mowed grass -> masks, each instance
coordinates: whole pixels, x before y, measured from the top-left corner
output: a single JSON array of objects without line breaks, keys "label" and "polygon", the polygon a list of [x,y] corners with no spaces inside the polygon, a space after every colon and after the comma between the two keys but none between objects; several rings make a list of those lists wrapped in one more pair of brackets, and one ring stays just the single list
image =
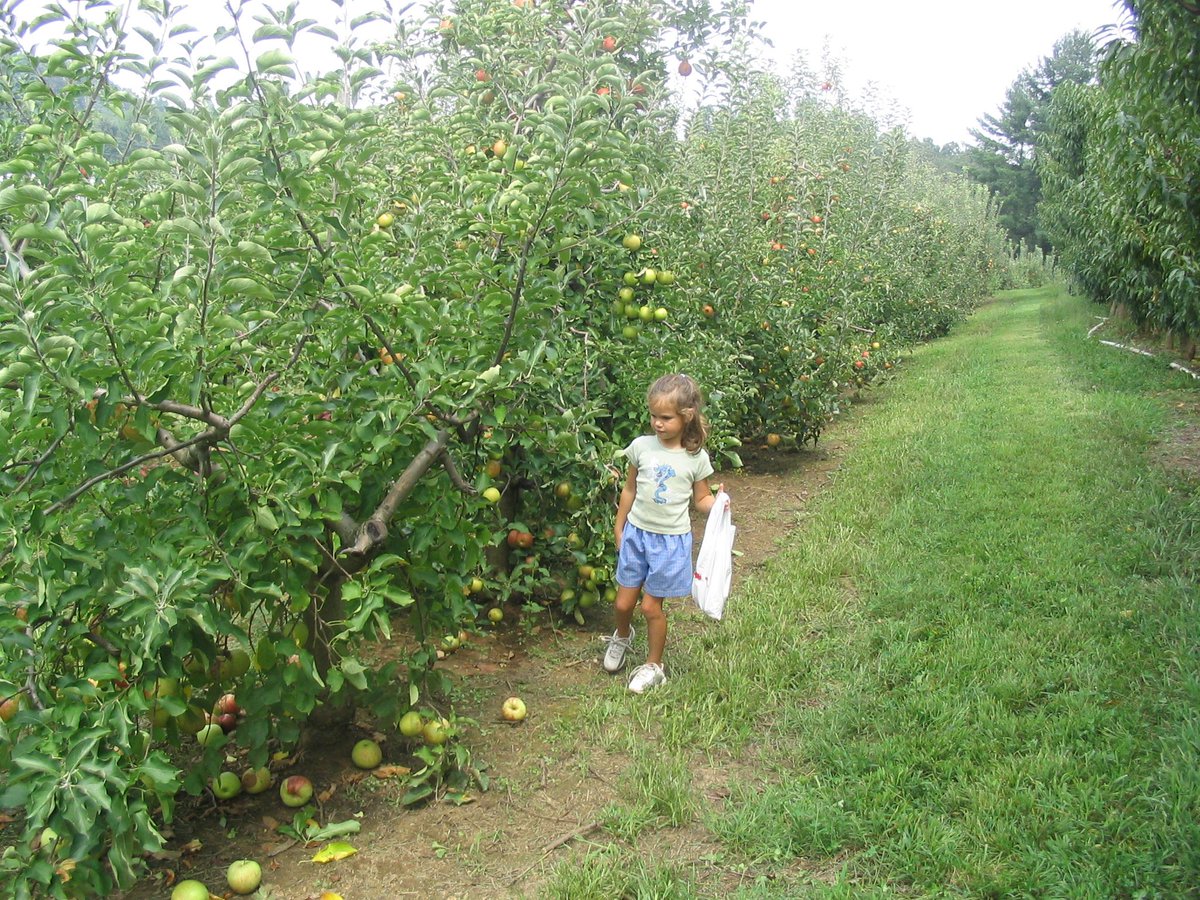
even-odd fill
[{"label": "mowed grass", "polygon": [[[576,722],[586,740],[629,753],[633,764],[622,782],[626,803],[607,811],[612,843],[558,867],[545,893],[561,897],[1025,896],[1048,897],[1196,896],[1200,889],[1200,489],[1150,467],[1148,452],[1167,426],[1171,404],[1196,401],[1196,383],[1156,362],[1085,340],[1096,307],[1048,289],[1003,295],[952,336],[922,348],[847,428],[856,441],[832,488],[810,507],[789,548],[761,575],[737,583],[726,621],[668,641],[669,684],[654,694],[631,698],[616,684]],[[721,849],[702,858],[649,866],[638,843],[652,831],[687,823],[704,827]],[[688,775],[723,774],[723,800]]]}]

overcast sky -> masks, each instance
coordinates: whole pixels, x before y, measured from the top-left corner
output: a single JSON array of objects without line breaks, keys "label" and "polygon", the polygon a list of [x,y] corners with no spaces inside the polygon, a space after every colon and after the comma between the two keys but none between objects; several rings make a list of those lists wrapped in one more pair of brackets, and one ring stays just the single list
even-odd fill
[{"label": "overcast sky", "polygon": [[1055,41],[1077,27],[1089,32],[1122,21],[1123,9],[1112,0],[1007,0],[1001,3],[956,0],[755,0],[751,18],[767,23],[765,31],[776,45],[773,56],[785,61],[798,50],[804,52],[811,67],[819,67],[826,39],[833,54],[844,61],[843,78],[853,93],[858,93],[866,82],[874,82],[878,91],[909,111],[908,131],[917,138],[932,138],[937,144],[970,142],[969,131],[982,115],[998,111],[1006,91],[1022,70],[1051,55]]},{"label": "overcast sky", "polygon": [[[805,55],[809,68],[821,72],[824,46],[840,62],[843,83],[853,103],[868,91],[875,100],[871,110],[887,124],[904,124],[912,137],[931,138],[938,144],[971,142],[969,132],[983,115],[997,112],[1008,88],[1021,72],[1052,53],[1054,42],[1077,27],[1089,32],[1122,21],[1123,5],[1117,0],[1005,0],[1001,3],[972,0],[753,0],[751,19],[766,23],[763,31],[776,45],[767,54],[783,72],[798,51]],[[300,13],[332,25],[338,17],[379,8],[377,0],[297,0]],[[189,21],[210,34],[216,23],[228,23],[222,0],[174,0]],[[302,58],[302,69],[332,68],[336,63]],[[32,0],[19,8],[22,15],[32,16],[47,0]],[[252,4],[281,8],[286,0],[253,0]],[[428,0],[416,0],[409,15],[417,16]]]}]

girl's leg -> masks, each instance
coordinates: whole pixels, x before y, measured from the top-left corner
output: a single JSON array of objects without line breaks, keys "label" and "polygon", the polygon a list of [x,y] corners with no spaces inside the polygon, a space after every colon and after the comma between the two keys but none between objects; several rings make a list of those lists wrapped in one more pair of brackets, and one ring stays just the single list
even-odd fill
[{"label": "girl's leg", "polygon": [[[646,622],[648,649],[646,662],[661,665],[664,651],[667,632],[667,620],[663,605],[664,600],[644,592],[641,606]],[[618,602],[621,597],[618,593]]]},{"label": "girl's leg", "polygon": [[631,621],[638,597],[641,591],[641,587],[632,587],[618,586],[618,591],[615,603],[615,612],[614,617],[617,637],[626,637],[630,636]]}]

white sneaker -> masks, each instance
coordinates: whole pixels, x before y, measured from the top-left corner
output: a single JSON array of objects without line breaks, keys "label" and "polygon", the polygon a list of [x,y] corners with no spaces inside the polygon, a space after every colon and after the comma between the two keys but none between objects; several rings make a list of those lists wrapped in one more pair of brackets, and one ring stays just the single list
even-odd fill
[{"label": "white sneaker", "polygon": [[635,636],[635,631],[631,625],[629,635],[621,638],[615,631],[611,636],[604,638],[608,645],[603,660],[603,668],[610,673],[616,673],[624,667],[626,654],[631,647]]},{"label": "white sneaker", "polygon": [[646,663],[635,668],[632,673],[629,682],[629,690],[640,694],[651,688],[665,683],[666,677],[661,665],[656,663]]}]

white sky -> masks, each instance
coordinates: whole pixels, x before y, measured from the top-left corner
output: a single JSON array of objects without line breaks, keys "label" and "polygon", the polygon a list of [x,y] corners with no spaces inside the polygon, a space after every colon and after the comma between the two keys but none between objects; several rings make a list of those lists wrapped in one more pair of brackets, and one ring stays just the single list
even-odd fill
[{"label": "white sky", "polygon": [[852,94],[860,93],[865,83],[874,82],[878,94],[890,98],[909,111],[908,132],[919,139],[930,138],[937,144],[971,142],[969,131],[981,116],[998,111],[1007,89],[1023,70],[1051,54],[1056,40],[1077,27],[1091,33],[1101,26],[1119,23],[1124,17],[1122,5],[1111,0],[1009,0],[999,3],[970,0],[754,0],[750,18],[766,23],[765,32],[775,45],[774,58],[784,63],[798,50],[805,54],[809,67],[821,71],[822,50],[827,38],[831,55],[844,61],[843,78]]},{"label": "white sky", "polygon": [[[969,132],[983,115],[997,112],[1007,89],[1021,72],[1052,53],[1054,42],[1076,27],[1089,32],[1124,20],[1121,0],[1005,0],[1001,3],[976,0],[752,0],[751,19],[764,23],[763,32],[775,45],[767,55],[784,73],[797,52],[803,53],[810,69],[822,74],[825,46],[841,68],[841,82],[853,104],[865,106],[888,124],[904,123],[910,135],[942,145],[950,142],[971,143]],[[300,13],[332,26],[338,17],[378,8],[379,0],[341,0],[342,9],[332,0],[297,0]],[[174,0],[188,20],[210,34],[216,22],[229,23],[222,0]],[[336,63],[302,59],[303,70],[331,69]],[[21,13],[29,17],[47,3],[34,0],[21,6]],[[251,7],[281,7],[286,0],[254,0]],[[429,0],[417,0],[408,16],[417,16]],[[875,98],[869,105],[862,100],[868,95]]]}]

